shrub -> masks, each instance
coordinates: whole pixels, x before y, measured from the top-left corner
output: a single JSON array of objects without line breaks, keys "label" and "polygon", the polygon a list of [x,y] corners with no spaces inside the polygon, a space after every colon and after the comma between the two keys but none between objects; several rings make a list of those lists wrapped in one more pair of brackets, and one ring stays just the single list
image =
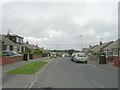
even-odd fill
[{"label": "shrub", "polygon": [[36,50],[35,48],[34,54],[43,54],[43,51],[41,49],[37,48]]}]

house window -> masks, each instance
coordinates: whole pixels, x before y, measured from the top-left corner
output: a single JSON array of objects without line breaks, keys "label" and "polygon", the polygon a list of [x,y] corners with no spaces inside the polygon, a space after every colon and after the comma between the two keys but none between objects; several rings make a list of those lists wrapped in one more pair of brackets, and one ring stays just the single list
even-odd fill
[{"label": "house window", "polygon": [[118,49],[113,49],[113,56],[118,56]]},{"label": "house window", "polygon": [[19,38],[17,36],[16,38],[16,42],[19,42]]},{"label": "house window", "polygon": [[7,50],[7,45],[4,45],[3,48],[3,50]]},{"label": "house window", "polygon": [[20,42],[21,43],[23,43],[23,39],[21,37]]},{"label": "house window", "polygon": [[17,46],[14,46],[14,50],[12,50],[17,52]]},{"label": "house window", "polygon": [[10,46],[8,44],[7,46],[7,51],[9,51],[10,50]]},{"label": "house window", "polygon": [[14,51],[13,50],[13,46],[10,46],[10,50]]}]

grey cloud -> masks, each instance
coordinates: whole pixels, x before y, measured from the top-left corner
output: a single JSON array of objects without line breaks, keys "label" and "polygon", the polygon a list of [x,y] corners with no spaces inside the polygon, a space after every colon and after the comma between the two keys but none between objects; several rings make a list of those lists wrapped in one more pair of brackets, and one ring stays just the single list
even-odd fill
[{"label": "grey cloud", "polygon": [[[2,20],[3,26],[3,32],[6,33],[8,29],[11,29],[12,32],[23,36],[27,39],[25,40],[30,40],[30,42],[34,44],[35,43],[40,45],[41,46],[52,49],[56,48],[61,49],[67,49],[71,48],[80,49],[80,45],[81,41],[80,39],[80,35],[83,35],[83,47],[86,47],[93,44],[98,44],[102,36],[104,38],[103,41],[115,40],[117,36],[117,26],[116,22],[109,22],[103,19],[97,19],[92,17],[92,19],[87,21],[84,25],[81,25],[83,19],[81,19],[81,23],[75,22],[74,18],[77,16],[83,15],[83,11],[86,10],[86,7],[89,11],[89,7],[86,6],[86,3],[8,3],[3,6],[3,22]],[[52,37],[50,37],[49,32],[52,32],[54,36]],[[30,39],[31,36],[34,40]],[[86,17],[82,17],[80,18],[85,18],[86,20]],[[99,8],[98,10],[101,8],[97,7]],[[59,35],[54,35],[57,34]],[[45,38],[47,39],[42,39]],[[60,33],[61,31],[61,35]]]}]

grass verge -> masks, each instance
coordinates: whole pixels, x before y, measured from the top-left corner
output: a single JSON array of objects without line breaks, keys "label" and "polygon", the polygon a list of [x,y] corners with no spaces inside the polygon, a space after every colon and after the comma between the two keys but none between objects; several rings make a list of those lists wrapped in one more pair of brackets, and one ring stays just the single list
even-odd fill
[{"label": "grass verge", "polygon": [[46,57],[46,58],[43,59],[45,60],[50,60],[51,58],[50,57]]},{"label": "grass verge", "polygon": [[47,62],[36,61],[38,62],[33,62],[29,64],[27,64],[21,67],[19,67],[14,70],[8,71],[7,74],[35,74],[35,73],[39,71],[37,70],[40,70],[46,63]]}]

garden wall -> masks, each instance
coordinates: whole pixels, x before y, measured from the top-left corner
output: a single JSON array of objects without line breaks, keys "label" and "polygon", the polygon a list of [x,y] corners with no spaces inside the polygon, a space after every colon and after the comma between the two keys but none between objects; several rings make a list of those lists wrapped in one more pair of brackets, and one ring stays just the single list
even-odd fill
[{"label": "garden wall", "polygon": [[1,60],[3,61],[1,62],[2,64],[3,65],[14,63],[18,62],[23,61],[23,56],[5,56],[1,57],[2,59]]}]

